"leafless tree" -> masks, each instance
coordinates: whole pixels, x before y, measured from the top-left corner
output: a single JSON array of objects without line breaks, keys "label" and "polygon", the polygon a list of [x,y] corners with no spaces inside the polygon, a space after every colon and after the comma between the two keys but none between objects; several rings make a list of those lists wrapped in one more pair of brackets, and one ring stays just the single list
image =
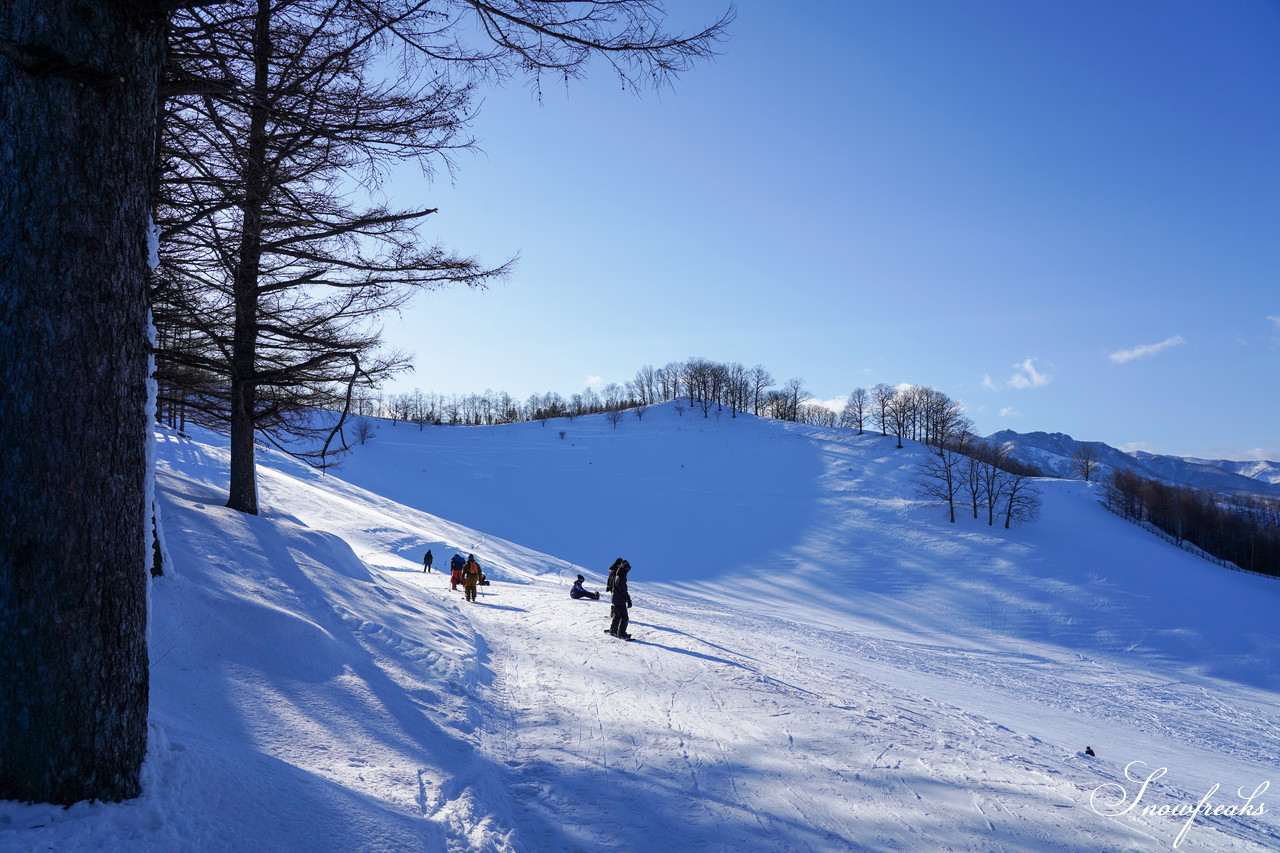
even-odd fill
[{"label": "leafless tree", "polygon": [[1003,495],[1005,486],[1003,471],[1008,459],[1007,451],[1001,446],[983,443],[974,445],[970,453],[980,460],[979,464],[978,479],[981,504],[987,508],[987,521],[989,526],[993,526]]},{"label": "leafless tree", "polygon": [[372,420],[365,417],[359,417],[355,419],[353,430],[354,438],[359,445],[365,445],[377,435],[377,430]]},{"label": "leafless tree", "polygon": [[677,362],[670,362],[660,371],[660,383],[662,398],[666,400],[674,400],[681,396],[683,387],[683,365]]},{"label": "leafless tree", "polygon": [[467,78],[584,74],[593,55],[605,61],[627,85],[664,84],[697,59],[710,56],[731,15],[690,36],[667,34],[661,4],[647,0],[464,0],[451,4],[430,4],[416,0],[248,0],[227,20],[191,11],[174,22],[170,109],[166,116],[166,170],[159,182],[169,263],[156,278],[157,317],[166,328],[165,378],[188,406],[195,399],[204,418],[228,423],[233,447],[229,505],[250,513],[257,510],[254,432],[307,459],[330,459],[341,421],[331,427],[318,451],[314,421],[299,414],[326,404],[345,416],[357,385],[373,386],[408,363],[401,354],[381,352],[373,318],[400,305],[416,290],[452,283],[480,284],[501,272],[437,248],[419,249],[416,228],[435,208],[396,211],[380,205],[355,209],[346,194],[351,177],[375,185],[391,163],[408,159],[424,166],[470,143],[458,132],[470,115]]},{"label": "leafless tree", "polygon": [[[185,396],[199,420],[231,432],[230,507],[257,512],[255,438],[259,435],[305,459],[322,462],[344,448],[340,418],[317,429],[315,409],[334,407],[344,416],[383,379],[408,365],[404,355],[382,353],[375,318],[402,305],[417,291],[454,283],[479,285],[502,273],[435,247],[420,248],[416,227],[435,209],[393,210],[381,205],[362,207],[352,203],[346,183],[356,174],[373,183],[393,164],[407,159],[429,169],[433,159],[470,143],[458,134],[469,109],[467,89],[440,77],[383,77],[379,45],[389,26],[377,12],[352,0],[252,0],[232,16],[214,17],[196,8],[174,17],[169,78],[178,91],[168,102],[160,148],[167,162],[158,184],[161,261],[152,294],[158,322],[190,345],[157,353],[162,383],[169,388],[197,377]],[[181,90],[181,82],[194,79],[218,81],[216,86]]]},{"label": "leafless tree", "polygon": [[1030,522],[1038,519],[1041,507],[1040,491],[1029,476],[1011,472],[1002,472],[999,494],[1001,501],[1001,512],[1004,518],[1004,528],[1009,529],[1013,522]]},{"label": "leafless tree", "polygon": [[890,411],[891,405],[897,393],[894,387],[885,383],[879,383],[871,388],[871,401],[872,405],[871,414],[873,425],[880,430],[882,436],[887,435],[892,423]]},{"label": "leafless tree", "polygon": [[779,408],[775,416],[783,420],[798,421],[802,403],[812,397],[805,387],[802,379],[793,378],[786,381],[781,387],[778,399]]},{"label": "leafless tree", "polygon": [[916,478],[917,490],[923,496],[941,501],[947,505],[950,523],[955,523],[956,519],[955,506],[963,490],[964,456],[958,451],[946,445],[928,446],[930,452],[919,465]]},{"label": "leafless tree", "polygon": [[659,402],[659,380],[658,371],[650,365],[645,365],[638,370],[633,380],[633,386],[637,400],[642,404],[651,404]]},{"label": "leafless tree", "polygon": [[1077,445],[1071,457],[1072,465],[1076,473],[1084,480],[1088,482],[1101,463],[1101,456],[1098,446],[1091,442],[1084,442]]},{"label": "leafless tree", "polygon": [[1029,468],[1021,464],[1009,455],[1007,449],[1002,446],[974,441],[968,452],[979,460],[979,469],[976,475],[982,505],[986,507],[988,525],[994,525],[997,516],[1002,516],[1007,529],[1014,521],[1033,521],[1038,517],[1041,505],[1040,494]]},{"label": "leafless tree", "polygon": [[749,377],[751,388],[752,413],[757,416],[761,415],[765,391],[773,385],[775,381],[770,372],[761,365],[757,365],[749,370]]},{"label": "leafless tree", "polygon": [[962,464],[961,476],[963,493],[972,509],[972,516],[976,521],[979,517],[979,511],[985,504],[984,476],[988,466],[977,456],[977,448],[971,445]]},{"label": "leafless tree", "polygon": [[437,418],[433,401],[416,388],[412,396],[412,405],[409,419],[422,431],[426,425],[434,423]]},{"label": "leafless tree", "polygon": [[689,34],[667,32],[663,4],[654,0],[462,0],[450,5],[424,3],[419,0],[403,0],[389,6],[388,17],[399,16],[394,31],[408,42],[438,60],[470,66],[478,73],[503,79],[518,74],[532,74],[536,80],[548,73],[559,79],[584,76],[593,57],[605,61],[626,87],[664,87],[699,60],[710,58],[734,17],[731,9],[706,28]]},{"label": "leafless tree", "polygon": [[958,434],[966,432],[972,428],[972,422],[963,414],[963,406],[941,391],[928,386],[913,386],[909,398],[912,409],[911,426],[911,437],[932,446],[953,439]]},{"label": "leafless tree", "polygon": [[824,405],[813,403],[804,403],[800,406],[796,420],[802,423],[818,426],[831,427],[836,426],[838,416],[834,411]]},{"label": "leafless tree", "polygon": [[731,407],[731,416],[735,418],[740,411],[746,411],[751,401],[751,392],[752,384],[749,370],[737,362],[725,365],[725,402]]},{"label": "leafless tree", "polygon": [[890,400],[886,411],[889,425],[897,440],[896,448],[903,448],[903,437],[908,434],[911,422],[915,412],[912,388],[906,387],[897,390]]},{"label": "leafless tree", "polygon": [[[954,417],[936,417],[933,427],[925,432],[934,440],[925,444],[931,455],[921,464],[917,486],[924,495],[944,501],[948,507],[950,522],[955,523],[955,506],[967,492],[973,505],[974,518],[977,518],[978,497],[977,480],[975,476],[976,460],[972,455],[976,450],[970,439],[971,422],[957,413]],[[915,401],[945,400],[945,396],[936,393],[915,395]],[[950,406],[938,405],[942,411],[952,411]]]},{"label": "leafless tree", "polygon": [[603,389],[603,404],[606,410],[615,410],[625,408],[629,401],[626,393],[626,389],[619,383],[610,383]]},{"label": "leafless tree", "polygon": [[870,398],[865,388],[857,387],[851,392],[841,415],[841,426],[845,428],[857,428],[857,435],[862,435],[870,403]]},{"label": "leafless tree", "polygon": [[709,412],[716,402],[717,365],[705,358],[693,357],[686,361],[683,368],[684,380],[691,407],[696,404],[701,408],[704,418],[709,417]]}]

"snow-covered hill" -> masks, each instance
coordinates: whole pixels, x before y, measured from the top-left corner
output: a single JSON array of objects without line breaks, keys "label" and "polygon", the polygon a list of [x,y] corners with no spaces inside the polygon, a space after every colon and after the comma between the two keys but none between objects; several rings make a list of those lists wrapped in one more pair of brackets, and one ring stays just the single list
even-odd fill
[{"label": "snow-covered hill", "polygon": [[1127,453],[1100,442],[1081,442],[1063,433],[1019,433],[1006,429],[986,437],[986,441],[1003,446],[1016,458],[1034,465],[1046,474],[1069,479],[1079,476],[1072,458],[1082,443],[1091,445],[1101,466],[1091,479],[1102,480],[1113,470],[1131,470],[1145,477],[1183,486],[1231,495],[1245,493],[1280,496],[1280,462],[1209,460],[1149,453],[1142,451]]},{"label": "snow-covered hill", "polygon": [[[1280,844],[1269,784],[1279,749],[1280,644],[1274,634],[1280,582],[1225,570],[1164,544],[1099,508],[1088,484],[1045,480],[1043,521],[1008,531],[968,519],[955,524],[914,497],[913,472],[920,450],[866,434],[657,408],[613,427],[599,417],[489,428],[382,427],[336,477],[263,453],[263,516],[247,517],[222,508],[227,476],[224,440],[159,432],[159,475],[171,571],[152,585],[153,715],[145,795],[132,803],[57,808],[0,803],[0,850],[117,851],[1036,851],[1273,850]],[[595,588],[614,556],[632,561],[633,644],[606,637],[607,603],[569,600],[568,583],[581,571]],[[493,581],[471,605],[439,574],[420,570],[426,547],[443,563],[454,550],[475,552]]]}]

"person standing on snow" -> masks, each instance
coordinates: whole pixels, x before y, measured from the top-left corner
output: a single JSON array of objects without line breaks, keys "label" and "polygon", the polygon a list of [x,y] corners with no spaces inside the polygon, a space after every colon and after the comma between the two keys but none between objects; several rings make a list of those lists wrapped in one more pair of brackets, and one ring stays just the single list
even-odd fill
[{"label": "person standing on snow", "polygon": [[433,559],[432,551],[428,549],[425,554],[423,562],[424,568],[424,573],[429,573],[432,567]]},{"label": "person standing on snow", "polygon": [[465,564],[464,558],[456,552],[451,559],[450,563],[451,571],[451,589],[456,590],[462,581],[462,570]]},{"label": "person standing on snow", "polygon": [[591,591],[586,590],[583,586],[585,579],[583,575],[579,574],[570,591],[571,598],[576,599],[580,599],[585,598],[593,600],[597,600],[601,597],[599,592]]},{"label": "person standing on snow", "polygon": [[631,635],[626,630],[629,624],[629,616],[628,609],[633,605],[628,588],[628,576],[631,566],[624,560],[617,570],[612,589],[612,622],[608,633],[612,636],[628,640],[632,639]]},{"label": "person standing on snow", "polygon": [[609,570],[605,591],[608,592],[612,592],[616,578],[618,569],[625,561],[621,558],[617,558],[611,566]]},{"label": "person standing on snow", "polygon": [[477,588],[481,575],[481,571],[474,554],[469,554],[462,571],[465,599],[474,603],[477,599]]}]

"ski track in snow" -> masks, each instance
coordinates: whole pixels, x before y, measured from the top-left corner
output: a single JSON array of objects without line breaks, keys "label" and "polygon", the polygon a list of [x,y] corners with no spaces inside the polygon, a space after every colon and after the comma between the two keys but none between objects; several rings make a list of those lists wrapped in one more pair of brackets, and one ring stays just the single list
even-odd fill
[{"label": "ski track in snow", "polygon": [[[652,591],[653,603],[641,600],[643,585],[633,578],[633,633],[642,641],[624,644],[597,633],[606,620],[606,603],[568,601],[562,590],[502,589],[502,597],[517,594],[530,610],[579,610],[567,616],[522,616],[518,625],[480,605],[474,618],[495,639],[498,706],[513,706],[520,735],[512,762],[531,777],[529,806],[584,828],[580,849],[675,850],[931,850],[942,836],[956,849],[989,850],[1149,849],[1164,829],[1157,822],[1116,825],[1085,811],[1090,788],[1112,778],[1093,774],[1092,762],[997,723],[908,692],[893,689],[857,673],[857,638],[704,608]],[[899,657],[879,643],[875,659],[905,668],[919,665],[920,652],[909,649]],[[1243,824],[1230,828],[1242,836],[1242,850],[1269,837]],[[1014,685],[1015,690],[1046,689],[1051,676],[1032,667],[1034,682]],[[627,820],[595,810],[622,803]],[[1268,746],[1261,743],[1252,759],[1265,766]],[[499,638],[513,629],[520,641],[506,644]],[[597,795],[600,785],[615,789],[606,800]],[[734,638],[721,644],[703,639],[708,635]],[[983,689],[1011,687],[978,682]]]}]

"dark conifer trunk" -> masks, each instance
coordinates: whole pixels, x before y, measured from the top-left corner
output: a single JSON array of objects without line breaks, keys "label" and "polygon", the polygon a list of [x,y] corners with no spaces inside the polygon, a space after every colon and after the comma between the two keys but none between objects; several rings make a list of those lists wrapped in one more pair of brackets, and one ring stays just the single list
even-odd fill
[{"label": "dark conifer trunk", "polygon": [[147,701],[146,592],[148,561],[146,335],[147,206],[157,82],[164,49],[162,16],[140,11],[142,4],[93,0],[0,0],[0,389],[0,755],[0,798],[61,803],[136,797],[146,742]]},{"label": "dark conifer trunk", "polygon": [[234,277],[235,326],[233,331],[230,421],[230,478],[228,507],[250,514],[258,513],[256,477],[255,424],[259,285],[262,250],[262,217],[269,186],[266,172],[268,107],[271,49],[271,5],[269,0],[258,0],[253,39],[254,76],[242,180],[245,192],[241,208],[242,219],[238,261]]}]

